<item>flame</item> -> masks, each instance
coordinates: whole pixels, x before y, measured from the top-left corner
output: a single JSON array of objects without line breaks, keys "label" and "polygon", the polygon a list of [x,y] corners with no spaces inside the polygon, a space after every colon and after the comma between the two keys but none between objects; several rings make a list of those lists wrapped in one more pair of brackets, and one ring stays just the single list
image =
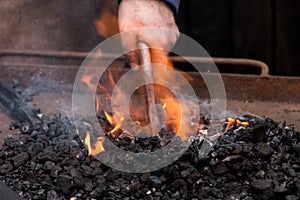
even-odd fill
[{"label": "flame", "polygon": [[227,124],[225,131],[226,132],[228,132],[228,129],[235,124],[235,119],[231,118],[228,118],[226,123],[225,121],[225,124]]},{"label": "flame", "polygon": [[96,84],[95,86],[92,82],[92,77],[85,75],[81,78],[81,81],[87,84],[89,88],[93,89],[91,90],[96,90]]},{"label": "flame", "polygon": [[174,98],[170,96],[168,96],[164,98],[165,103],[163,104],[166,106],[163,106],[166,111],[167,117],[167,118],[166,122],[169,126],[170,124],[176,133],[179,129],[181,122],[181,116],[180,105],[178,101]]},{"label": "flame", "polygon": [[104,138],[101,137],[97,138],[97,140],[94,145],[91,145],[90,137],[90,133],[87,131],[85,139],[85,145],[87,146],[88,150],[88,154],[89,156],[93,156],[105,151],[104,147],[103,146]]},{"label": "flame", "polygon": [[238,119],[236,119],[236,123],[239,124],[243,125],[244,126],[249,126],[249,122],[243,122]]},{"label": "flame", "polygon": [[[105,116],[109,123],[115,127],[109,132],[111,136],[115,138],[116,136],[115,132],[116,133],[121,127],[121,124],[116,124],[115,126],[115,121],[113,117],[113,115],[108,114],[105,110],[104,112]],[[124,117],[121,117],[120,120],[121,122],[124,121]]]},{"label": "flame", "polygon": [[[185,113],[182,111],[189,111],[189,107],[186,105],[180,105],[180,104],[177,98],[175,98],[174,94],[166,88],[155,85],[155,90],[157,97],[157,102],[162,102],[162,107],[165,111],[166,115],[166,124],[172,127],[173,131],[184,140],[186,139],[186,128],[182,124],[183,118],[182,114]],[[102,102],[96,100],[96,107],[98,114],[100,109],[104,110],[105,117],[113,128],[109,133],[115,138],[117,131],[121,129],[125,119],[121,116],[125,116],[122,109],[117,111],[120,113],[108,114],[110,109],[103,108],[104,106],[99,104]],[[112,71],[108,70],[107,73],[108,78],[103,83],[98,85],[98,89],[104,92],[107,98],[111,101],[111,95],[109,92],[109,88],[114,88],[116,92],[115,98],[122,100],[123,96],[121,89],[117,87],[113,77]],[[147,122],[145,112],[148,112],[144,109],[144,105],[145,104],[141,103],[136,105],[131,104],[131,110],[130,114],[133,120],[134,121],[141,126],[145,126]],[[168,58],[168,57],[165,51],[154,49],[150,49],[152,63],[161,64],[173,68],[172,62]],[[155,79],[159,79],[168,82],[172,82],[176,81],[172,74],[173,73],[161,73],[154,70],[154,75]],[[91,83],[91,79],[86,78],[82,80],[92,87]],[[134,135],[136,133],[129,133]]]},{"label": "flame", "polygon": [[[98,89],[104,94],[106,98],[105,99],[109,101],[111,101],[112,95],[110,90],[109,89],[109,88],[113,89],[112,88],[116,89],[117,93],[117,98],[122,98],[122,93],[120,89],[117,86],[113,78],[111,70],[107,70],[109,71],[105,71],[105,74],[108,74],[108,81],[99,83],[97,86],[97,90]],[[101,101],[100,101],[96,99],[96,104],[98,102],[102,105],[97,107],[97,111],[98,113],[101,109],[104,110],[108,110],[109,107],[105,103],[101,103]],[[101,98],[99,97],[97,96],[97,98]],[[104,106],[106,105],[106,107]]]},{"label": "flame", "polygon": [[115,136],[114,133],[121,128],[117,125],[109,132],[114,136]]},{"label": "flame", "polygon": [[228,117],[227,122],[224,123],[228,125],[226,127],[225,129],[225,133],[227,133],[230,127],[234,125],[239,124],[245,126],[249,126],[249,122],[242,122],[242,121],[238,119],[229,118]]},{"label": "flame", "polygon": [[[171,126],[174,132],[178,136],[183,140],[187,140],[187,128],[182,124],[184,119],[183,113],[189,113],[190,109],[188,105],[181,105],[177,98],[175,96],[168,88],[156,86],[155,89],[158,97],[159,95],[160,102],[164,102],[163,107],[166,112],[166,125]],[[155,64],[162,65],[166,66],[168,68],[159,68],[159,71],[157,67],[153,67],[153,72],[155,80],[159,80],[166,83],[161,85],[168,85],[168,83],[177,82],[176,78],[172,72],[176,70],[173,65],[166,52],[162,50],[158,49],[150,49],[151,57],[151,62]],[[192,79],[185,74],[186,73],[180,72],[188,81]]]},{"label": "flame", "polygon": [[113,125],[114,121],[113,117],[110,115],[105,111],[104,112],[105,116],[108,121],[111,125]]},{"label": "flame", "polygon": [[118,88],[113,78],[111,71],[108,71],[108,77],[111,85],[115,88],[117,92],[117,96],[121,96],[122,94],[121,89],[120,91],[119,86]]}]

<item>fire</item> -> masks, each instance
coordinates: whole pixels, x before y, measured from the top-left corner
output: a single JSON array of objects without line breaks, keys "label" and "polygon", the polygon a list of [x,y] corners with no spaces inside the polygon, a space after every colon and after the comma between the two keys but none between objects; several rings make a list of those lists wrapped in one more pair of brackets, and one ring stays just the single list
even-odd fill
[{"label": "fire", "polygon": [[[110,131],[111,136],[116,137],[115,133],[121,128],[121,124],[115,124],[115,121],[112,115],[108,114],[105,110],[104,112],[105,116],[109,123],[115,127]],[[121,122],[124,121],[124,117],[121,117],[120,120]]]},{"label": "fire", "polygon": [[90,139],[90,133],[87,131],[85,139],[85,145],[87,146],[88,150],[88,154],[89,156],[93,156],[105,151],[104,147],[103,146],[104,138],[100,137],[96,139],[98,140],[92,145]]},{"label": "fire", "polygon": [[239,124],[243,125],[244,126],[249,126],[249,122],[242,122],[242,121],[238,119],[229,118],[228,117],[227,122],[224,123],[228,125],[226,126],[225,130],[225,133],[228,132],[229,128],[234,125]]},{"label": "fire", "polygon": [[95,86],[92,82],[92,77],[85,75],[81,78],[81,81],[87,84],[89,88],[93,89],[91,90],[96,90],[96,84]]},{"label": "fire", "polygon": [[[181,111],[179,110],[181,106],[178,101],[174,98],[170,96],[166,96],[168,97],[164,98],[165,104],[164,102],[163,107],[166,111],[167,117],[166,122],[169,126],[170,124],[174,130],[174,132],[178,132],[180,127],[181,121]],[[185,133],[178,133],[179,136],[183,136],[181,137],[184,138],[183,135]]]},{"label": "fire", "polygon": [[117,125],[109,132],[115,137],[114,133],[121,128]]},{"label": "fire", "polygon": [[236,123],[239,124],[243,125],[244,126],[249,126],[249,122],[243,122],[238,119],[236,119]]},{"label": "fire", "polygon": [[[186,139],[186,128],[182,125],[183,121],[183,116],[184,111],[189,111],[188,105],[180,105],[179,101],[172,92],[165,87],[157,85],[155,85],[155,91],[157,96],[156,103],[161,102],[162,107],[165,111],[166,115],[165,120],[166,118],[165,124],[172,127],[173,131],[184,140]],[[118,130],[122,129],[122,126],[128,122],[127,119],[125,120],[123,116],[127,116],[127,114],[123,113],[124,108],[120,108],[117,113],[109,114],[110,110],[105,108],[103,101],[96,100],[96,109],[98,114],[101,109],[105,111],[104,113],[105,117],[112,127],[112,130],[108,133],[115,137],[116,137]],[[147,116],[147,109],[143,102],[139,100],[134,99],[135,96],[133,96],[130,106],[130,116],[134,122],[141,127],[146,126],[149,122],[145,116]],[[112,101],[110,91],[111,88],[115,89],[116,93],[115,98],[121,101],[124,96],[120,88],[118,88],[114,80],[113,75],[109,69],[106,74],[108,78],[102,80],[105,81],[98,85],[97,88],[100,89],[109,100]],[[156,63],[161,64],[173,69],[173,65],[164,51],[154,49],[150,49],[152,63]],[[173,82],[177,80],[173,77],[172,73],[162,73],[159,71],[154,69],[155,67],[153,66],[153,71],[155,80],[163,80],[166,82]],[[89,77],[85,77],[81,80],[92,88],[94,88]],[[137,92],[137,94],[145,94],[140,91],[141,93]],[[134,135],[136,133],[128,133]],[[138,96],[140,98],[144,97]]]},{"label": "fire", "polygon": [[111,125],[113,125],[114,121],[113,117],[110,115],[105,111],[104,112],[105,116],[108,121]]}]

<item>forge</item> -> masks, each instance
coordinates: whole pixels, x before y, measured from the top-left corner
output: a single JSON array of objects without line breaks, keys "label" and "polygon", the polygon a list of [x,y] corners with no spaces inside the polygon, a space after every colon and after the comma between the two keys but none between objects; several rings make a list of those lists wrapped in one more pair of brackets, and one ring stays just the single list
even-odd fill
[{"label": "forge", "polygon": [[[43,63],[2,63],[1,79],[6,81],[27,107],[22,111],[31,110],[40,122],[21,120],[9,115],[5,107],[1,106],[1,117],[0,180],[24,199],[159,199],[297,199],[300,194],[300,137],[299,133],[300,123],[300,108],[299,104],[300,82],[299,77],[275,77],[267,75],[266,67],[262,67],[262,75],[221,74],[226,89],[228,110],[227,117],[219,121],[212,120],[208,114],[210,107],[209,94],[202,78],[197,73],[187,72],[199,98],[201,115],[196,133],[186,140],[177,135],[171,123],[166,124],[159,134],[151,137],[138,137],[137,133],[122,131],[122,125],[115,122],[116,114],[105,108],[109,99],[103,90],[103,86],[110,93],[108,85],[97,86],[102,92],[95,100],[97,119],[104,131],[98,138],[92,134],[92,129],[85,119],[73,119],[71,113],[71,101],[72,85],[79,65],[86,53],[62,52],[29,52],[9,51],[1,53],[2,57],[24,59],[28,57]],[[97,159],[92,155],[101,155],[107,159],[122,163],[123,166],[141,168],[128,153],[124,156],[111,154],[107,150],[107,141],[127,152],[139,153],[154,152],[174,141],[176,147],[188,143],[189,147],[179,158],[163,168],[153,171],[138,173],[129,173],[115,170]],[[260,62],[255,61],[215,58],[216,63],[220,65],[250,65],[261,66]],[[118,59],[110,70],[109,79],[118,80],[128,69],[123,68],[124,61]],[[159,164],[173,156],[180,148],[168,148],[165,153],[158,156],[153,163],[145,163],[153,166]],[[139,111],[133,112],[132,117],[137,124],[147,124],[147,117],[142,118]],[[86,137],[81,139],[75,130],[79,125],[83,128]],[[143,107],[139,100],[133,98],[131,106],[135,108]],[[161,100],[162,109],[170,108],[170,103]],[[60,65],[53,65],[53,59],[62,60]],[[143,89],[134,95],[143,97]],[[207,62],[202,58],[195,58],[202,62]],[[39,77],[35,80],[29,80],[30,77]],[[180,58],[174,57],[175,61],[180,62]],[[12,78],[20,81],[12,83]],[[94,86],[87,84],[87,89]],[[89,79],[83,81],[88,83]]]}]

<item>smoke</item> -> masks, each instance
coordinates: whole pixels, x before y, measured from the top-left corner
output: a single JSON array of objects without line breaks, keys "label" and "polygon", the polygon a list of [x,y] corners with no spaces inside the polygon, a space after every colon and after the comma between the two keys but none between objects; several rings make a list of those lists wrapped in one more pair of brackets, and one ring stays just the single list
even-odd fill
[{"label": "smoke", "polygon": [[60,113],[65,116],[72,117],[71,109],[72,105],[71,107],[72,97],[71,99],[72,89],[73,85],[62,80],[57,80],[51,73],[45,74],[40,71],[35,73],[30,80],[29,86],[23,91],[28,95],[33,97],[33,101],[31,102],[34,106],[39,107],[44,114],[51,115],[55,113]]}]

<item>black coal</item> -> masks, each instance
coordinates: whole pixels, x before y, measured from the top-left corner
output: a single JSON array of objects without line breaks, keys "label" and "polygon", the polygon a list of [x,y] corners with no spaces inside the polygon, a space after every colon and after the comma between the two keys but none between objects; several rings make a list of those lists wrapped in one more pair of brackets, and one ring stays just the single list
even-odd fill
[{"label": "black coal", "polygon": [[[33,126],[25,123],[13,122],[10,128],[18,128],[22,134],[19,138],[7,137],[4,144],[0,150],[0,180],[26,199],[69,199],[73,197],[77,199],[298,199],[300,192],[300,134],[291,127],[287,127],[285,123],[274,122],[270,119],[261,119],[250,116],[244,116],[243,120],[249,121],[250,126],[235,125],[216,142],[209,154],[204,157],[201,153],[201,147],[203,143],[199,138],[194,139],[190,147],[179,160],[164,168],[154,172],[141,174],[133,174],[120,172],[106,166],[94,158],[87,155],[87,150],[76,133],[75,128],[71,120],[58,114],[51,118],[43,116],[40,125]],[[127,150],[140,152],[146,149],[159,148],[164,138],[170,138],[170,129],[165,129],[161,134],[161,138],[135,139],[134,141],[126,136],[120,139],[109,138],[117,145]]]},{"label": "black coal", "polygon": [[[248,115],[241,117],[240,120],[249,122],[249,127],[238,124],[231,127],[228,132],[223,134],[212,147],[204,140],[201,134],[193,139],[189,148],[177,161],[162,169],[150,173],[134,174],[120,172],[110,168],[93,157],[88,156],[88,152],[76,132],[73,120],[56,114],[52,117],[39,115],[39,123],[29,123],[16,121],[11,123],[10,129],[19,129],[21,134],[20,138],[6,137],[4,144],[0,149],[0,180],[26,199],[46,199],[50,200],[71,199],[232,199],[285,199],[289,200],[296,199],[300,196],[300,134],[291,126],[268,119],[264,119]],[[154,151],[169,143],[172,138],[181,143],[180,138],[176,137],[170,128],[166,127],[155,137],[142,139],[123,136],[118,138],[108,137],[114,144],[126,150],[136,152],[143,152]],[[102,112],[100,113],[99,122],[109,132],[112,128],[106,120]],[[205,129],[210,124],[209,119],[201,116],[201,126]],[[204,153],[204,149],[209,149],[208,154]]]}]

